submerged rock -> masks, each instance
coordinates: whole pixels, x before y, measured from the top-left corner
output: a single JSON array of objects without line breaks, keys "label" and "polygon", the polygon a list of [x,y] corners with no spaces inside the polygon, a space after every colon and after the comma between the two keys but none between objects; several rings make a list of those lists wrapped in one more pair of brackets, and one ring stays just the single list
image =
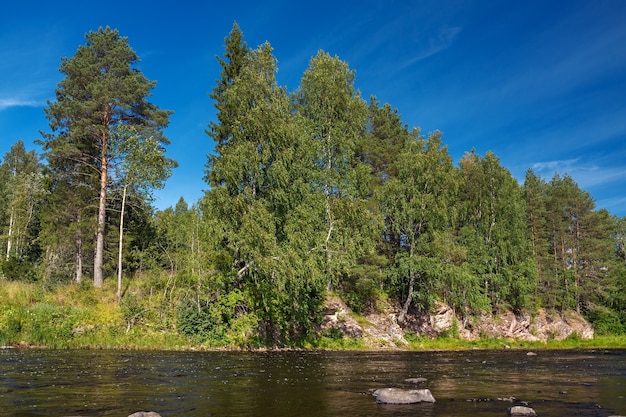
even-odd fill
[{"label": "submerged rock", "polygon": [[512,416],[523,416],[532,417],[537,416],[536,412],[532,408],[524,406],[515,406],[508,409],[508,414]]},{"label": "submerged rock", "polygon": [[375,390],[373,393],[378,403],[393,404],[407,404],[423,402],[435,403],[435,399],[429,389],[419,389],[407,390],[396,388],[384,388]]},{"label": "submerged rock", "polygon": [[415,384],[423,383],[427,382],[427,378],[417,377],[415,378],[408,378],[404,380],[405,382]]}]

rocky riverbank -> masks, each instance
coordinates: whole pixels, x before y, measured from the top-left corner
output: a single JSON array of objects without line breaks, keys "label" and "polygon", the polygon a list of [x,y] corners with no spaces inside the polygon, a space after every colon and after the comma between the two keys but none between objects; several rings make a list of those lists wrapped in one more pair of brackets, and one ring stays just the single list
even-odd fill
[{"label": "rocky riverbank", "polygon": [[581,339],[593,339],[594,331],[591,325],[579,314],[574,311],[568,311],[562,314],[548,312],[542,309],[534,313],[514,314],[511,310],[495,315],[484,314],[468,318],[458,317],[450,307],[438,302],[432,312],[410,311],[402,327],[398,322],[399,309],[389,305],[384,308],[364,314],[363,318],[357,319],[342,300],[337,297],[329,297],[326,302],[325,309],[326,314],[320,330],[339,332],[345,336],[362,338],[369,348],[402,348],[409,344],[404,335],[409,334],[434,338],[444,333],[455,332],[461,340],[476,340],[482,338],[508,338],[516,340],[544,342],[550,340],[562,340],[574,334]]}]

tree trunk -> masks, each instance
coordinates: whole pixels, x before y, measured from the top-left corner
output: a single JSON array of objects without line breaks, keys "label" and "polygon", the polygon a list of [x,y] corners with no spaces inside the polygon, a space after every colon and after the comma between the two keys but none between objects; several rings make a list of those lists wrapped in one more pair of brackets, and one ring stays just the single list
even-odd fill
[{"label": "tree trunk", "polygon": [[108,180],[107,175],[108,162],[107,157],[107,138],[103,136],[102,141],[101,166],[100,187],[99,204],[97,221],[96,246],[94,261],[94,287],[99,288],[103,286],[103,264],[104,242],[104,235],[106,216],[106,212],[107,184]]},{"label": "tree trunk", "polygon": [[332,257],[329,245],[334,227],[331,204],[331,191],[330,177],[332,169],[332,154],[330,141],[331,137],[329,133],[326,139],[327,163],[326,171],[327,176],[326,183],[324,187],[325,202],[328,227],[328,231],[325,242],[326,261],[327,291],[331,292],[333,284],[332,267]]},{"label": "tree trunk", "polygon": [[401,324],[405,322],[408,311],[413,298],[414,289],[415,281],[415,276],[413,271],[411,270],[409,274],[410,276],[408,294],[404,304],[400,315],[397,322]]},{"label": "tree trunk", "polygon": [[79,284],[82,280],[82,240],[79,236],[76,241],[76,259],[75,282]]},{"label": "tree trunk", "polygon": [[122,261],[123,239],[123,227],[125,207],[125,201],[126,197],[127,185],[124,185],[123,190],[122,202],[121,209],[120,217],[119,238],[118,263],[118,281],[117,294],[118,302],[122,301],[121,300],[122,282]]},{"label": "tree trunk", "polygon": [[14,222],[13,210],[11,210],[11,216],[10,214],[8,233],[7,237],[7,241],[6,260],[8,261],[10,257],[11,248],[12,244],[12,238]]}]

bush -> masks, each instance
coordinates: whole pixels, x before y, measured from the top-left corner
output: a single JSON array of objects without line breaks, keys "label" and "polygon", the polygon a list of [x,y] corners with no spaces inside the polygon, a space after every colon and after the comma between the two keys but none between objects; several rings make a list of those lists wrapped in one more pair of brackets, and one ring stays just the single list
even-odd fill
[{"label": "bush", "polygon": [[33,282],[37,281],[37,271],[36,267],[32,262],[18,258],[12,257],[7,260],[0,262],[0,274],[10,280],[16,281]]},{"label": "bush", "polygon": [[138,297],[132,294],[128,294],[122,299],[120,307],[121,307],[122,314],[127,325],[127,333],[134,324],[141,321],[145,314],[146,309]]},{"label": "bush", "polygon": [[379,298],[381,295],[380,285],[381,277],[378,269],[371,266],[362,266],[360,267],[351,269],[348,273],[344,275],[342,282],[342,296],[349,308],[357,313],[361,313],[368,310],[375,309]]},{"label": "bush", "polygon": [[626,333],[626,329],[619,316],[615,311],[607,308],[596,308],[588,313],[588,319],[592,325],[597,336],[621,335]]},{"label": "bush", "polygon": [[204,301],[196,302],[189,299],[183,299],[179,305],[177,315],[177,329],[179,333],[196,338],[202,341],[220,342],[225,343],[225,330],[223,317],[219,314],[219,310]]},{"label": "bush", "polygon": [[176,325],[178,332],[183,335],[192,337],[202,342],[207,342],[212,345],[225,345],[230,343],[239,346],[247,346],[258,343],[257,336],[259,325],[259,319],[255,314],[250,312],[248,301],[244,293],[235,289],[230,292],[210,301],[204,300],[193,300],[188,298],[184,299],[179,303],[177,312]]}]

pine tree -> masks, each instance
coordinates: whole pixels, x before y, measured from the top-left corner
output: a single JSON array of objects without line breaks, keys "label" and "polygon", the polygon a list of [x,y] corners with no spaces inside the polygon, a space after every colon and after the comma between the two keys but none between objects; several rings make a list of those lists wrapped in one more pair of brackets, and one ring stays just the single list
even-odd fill
[{"label": "pine tree", "polygon": [[418,135],[417,131],[409,132],[407,126],[403,125],[399,113],[388,104],[381,106],[375,97],[371,97],[368,109],[368,116],[367,129],[362,136],[357,149],[358,154],[362,162],[371,166],[372,173],[377,179],[376,183],[381,184],[390,178],[396,176],[397,170],[395,166],[398,156],[408,141]]},{"label": "pine tree", "polygon": [[[114,165],[120,161],[120,156],[115,153],[118,148],[115,144],[114,129],[122,125],[136,126],[144,135],[153,137],[164,145],[168,143],[162,132],[167,125],[170,112],[158,108],[147,100],[156,83],[147,79],[135,66],[139,62],[139,58],[129,45],[127,38],[121,37],[117,30],[107,28],[85,34],[86,44],[79,47],[73,58],[63,58],[60,70],[65,77],[58,85],[55,102],[49,102],[46,111],[52,133],[46,136],[43,145],[52,175],[62,175],[65,182],[79,184],[94,193],[98,202],[95,217],[95,251],[93,273],[95,287],[101,287],[103,280],[104,237],[106,228],[107,193],[111,184],[111,171]],[[86,216],[91,219],[91,214],[81,213],[81,217]],[[66,207],[56,207],[62,211]]]},{"label": "pine tree", "polygon": [[581,190],[571,176],[555,174],[548,187],[548,220],[552,227],[549,239],[555,273],[561,283],[556,289],[558,296],[556,307],[562,309],[574,308],[579,312],[587,310],[598,300],[595,296],[602,293],[607,273],[615,258],[615,243],[611,238],[615,231],[615,224],[606,211],[595,211],[595,203],[588,192]]},{"label": "pine tree", "polygon": [[207,156],[208,159],[205,179],[210,186],[220,182],[220,179],[210,177],[213,172],[213,165],[218,155],[222,154],[222,148],[228,145],[236,128],[234,121],[235,112],[237,112],[236,104],[226,99],[226,92],[235,82],[240,73],[249,53],[249,49],[243,39],[243,34],[239,26],[235,23],[228,36],[225,40],[225,46],[224,57],[217,57],[219,63],[222,68],[221,75],[212,91],[209,95],[215,102],[215,107],[217,111],[217,122],[213,121],[209,124],[209,128],[205,132],[215,141],[215,150],[213,154]]}]

